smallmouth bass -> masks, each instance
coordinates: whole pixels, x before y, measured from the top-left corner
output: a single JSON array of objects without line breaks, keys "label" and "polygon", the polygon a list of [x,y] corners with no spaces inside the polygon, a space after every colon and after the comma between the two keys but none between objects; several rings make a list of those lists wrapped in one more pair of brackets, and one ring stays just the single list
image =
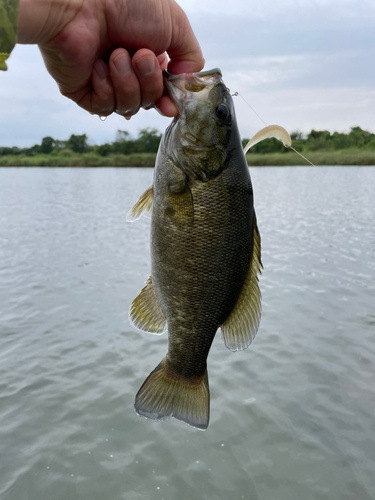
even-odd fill
[{"label": "smallmouth bass", "polygon": [[135,409],[138,414],[154,420],[161,420],[173,417],[201,429],[207,429],[210,409],[207,358],[214,336],[220,326],[226,347],[234,351],[247,348],[257,333],[261,314],[261,296],[258,284],[258,276],[261,272],[261,243],[254,210],[252,185],[237,126],[232,98],[222,79],[220,69],[192,74],[165,75],[165,84],[180,113],[166,130],[161,141],[156,161],[153,186],[144,193],[130,212],[135,219],[145,212],[151,212],[151,275],[140,293],[131,304],[129,316],[134,326],[144,331],[159,334],[168,329],[168,351],[165,357],[144,382],[135,399]]}]

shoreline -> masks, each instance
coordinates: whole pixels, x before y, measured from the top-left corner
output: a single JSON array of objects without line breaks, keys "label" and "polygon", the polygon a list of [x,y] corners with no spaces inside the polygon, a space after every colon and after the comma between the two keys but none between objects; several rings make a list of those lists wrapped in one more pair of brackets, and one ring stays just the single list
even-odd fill
[{"label": "shoreline", "polygon": [[[67,156],[57,155],[45,155],[39,154],[34,156],[14,155],[8,155],[0,156],[0,167],[154,167],[156,158],[156,153],[143,153],[124,155],[119,154],[102,157],[93,153],[80,154]],[[355,150],[323,151],[319,152],[302,152],[315,166],[375,166],[375,151],[364,149],[357,149]],[[298,155],[291,152],[281,153],[257,154],[252,153],[245,155],[249,166],[310,166]]]}]

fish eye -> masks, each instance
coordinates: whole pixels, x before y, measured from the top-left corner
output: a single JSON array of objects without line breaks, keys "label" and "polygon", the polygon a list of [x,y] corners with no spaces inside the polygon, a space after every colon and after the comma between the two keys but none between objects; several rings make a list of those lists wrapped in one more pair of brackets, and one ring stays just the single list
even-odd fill
[{"label": "fish eye", "polygon": [[225,104],[220,104],[216,107],[215,112],[215,114],[216,116],[219,120],[224,122],[227,121],[230,116],[230,111],[227,105]]}]

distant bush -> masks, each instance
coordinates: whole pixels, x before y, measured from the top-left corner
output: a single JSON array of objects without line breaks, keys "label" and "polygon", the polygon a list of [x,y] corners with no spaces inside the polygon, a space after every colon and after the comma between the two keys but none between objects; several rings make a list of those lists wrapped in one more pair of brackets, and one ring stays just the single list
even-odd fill
[{"label": "distant bush", "polygon": [[76,155],[74,153],[71,149],[65,148],[58,152],[57,156],[67,157],[71,157]]}]

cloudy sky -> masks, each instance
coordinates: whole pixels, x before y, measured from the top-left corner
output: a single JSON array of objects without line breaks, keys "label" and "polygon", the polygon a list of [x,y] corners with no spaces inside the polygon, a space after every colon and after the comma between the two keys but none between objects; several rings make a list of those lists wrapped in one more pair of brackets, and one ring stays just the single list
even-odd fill
[{"label": "cloudy sky", "polygon": [[[200,43],[206,60],[206,69],[221,67],[226,85],[234,92],[238,92],[260,116],[265,123],[282,125],[290,132],[298,130],[308,132],[312,129],[348,132],[351,126],[359,126],[375,133],[375,0],[369,0],[229,0],[180,0],[179,4],[184,8]],[[33,46],[17,46],[9,61],[9,71],[0,75],[0,146],[31,146],[47,135],[63,140],[73,134],[87,134],[91,143],[96,144],[113,141],[117,129],[126,130],[136,137],[140,128],[155,127],[163,132],[170,120],[159,116],[155,110],[141,111],[128,122],[114,114],[103,123],[97,116],[92,116],[59,94],[55,83],[45,70],[38,49]],[[242,137],[250,137],[264,124],[239,96],[234,100]]]}]

